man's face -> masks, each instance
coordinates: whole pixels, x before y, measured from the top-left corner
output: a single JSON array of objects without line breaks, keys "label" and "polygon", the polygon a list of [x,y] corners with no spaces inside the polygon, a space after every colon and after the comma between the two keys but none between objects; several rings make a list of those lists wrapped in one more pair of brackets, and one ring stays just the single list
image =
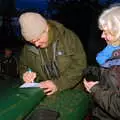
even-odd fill
[{"label": "man's face", "polygon": [[33,44],[37,47],[44,48],[46,48],[48,45],[48,30],[45,31],[40,35],[41,36],[37,38],[32,40],[32,41],[29,42]]}]

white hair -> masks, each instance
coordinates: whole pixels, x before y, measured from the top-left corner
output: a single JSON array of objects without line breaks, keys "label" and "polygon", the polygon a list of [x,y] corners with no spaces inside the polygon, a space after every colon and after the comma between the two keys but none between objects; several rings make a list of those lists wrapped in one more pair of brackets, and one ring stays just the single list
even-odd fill
[{"label": "white hair", "polygon": [[112,7],[104,11],[103,12],[100,16],[98,20],[99,28],[102,30],[104,30],[104,28],[108,28],[106,29],[109,30],[114,36],[115,34],[115,38],[118,39],[120,39],[120,6],[115,6],[113,7]]}]

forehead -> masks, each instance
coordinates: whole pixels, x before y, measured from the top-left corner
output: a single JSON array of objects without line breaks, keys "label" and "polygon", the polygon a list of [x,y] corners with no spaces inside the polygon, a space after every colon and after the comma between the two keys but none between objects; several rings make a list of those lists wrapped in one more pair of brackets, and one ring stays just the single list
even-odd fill
[{"label": "forehead", "polygon": [[108,30],[108,25],[106,24],[99,24],[100,31],[101,30]]}]

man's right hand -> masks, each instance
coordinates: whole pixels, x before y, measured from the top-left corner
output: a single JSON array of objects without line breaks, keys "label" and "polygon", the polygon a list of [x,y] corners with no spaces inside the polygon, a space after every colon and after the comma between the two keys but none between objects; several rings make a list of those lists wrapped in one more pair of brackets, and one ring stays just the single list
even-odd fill
[{"label": "man's right hand", "polygon": [[29,83],[35,82],[34,81],[36,77],[36,73],[34,72],[30,72],[28,71],[23,74],[23,78],[24,82]]}]

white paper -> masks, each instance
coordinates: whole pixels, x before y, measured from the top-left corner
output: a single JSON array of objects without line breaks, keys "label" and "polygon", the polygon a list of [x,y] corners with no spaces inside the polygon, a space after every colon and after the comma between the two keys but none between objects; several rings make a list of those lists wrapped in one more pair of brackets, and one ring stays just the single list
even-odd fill
[{"label": "white paper", "polygon": [[40,87],[40,83],[24,83],[24,84],[20,86],[20,88],[24,88],[33,87]]}]

